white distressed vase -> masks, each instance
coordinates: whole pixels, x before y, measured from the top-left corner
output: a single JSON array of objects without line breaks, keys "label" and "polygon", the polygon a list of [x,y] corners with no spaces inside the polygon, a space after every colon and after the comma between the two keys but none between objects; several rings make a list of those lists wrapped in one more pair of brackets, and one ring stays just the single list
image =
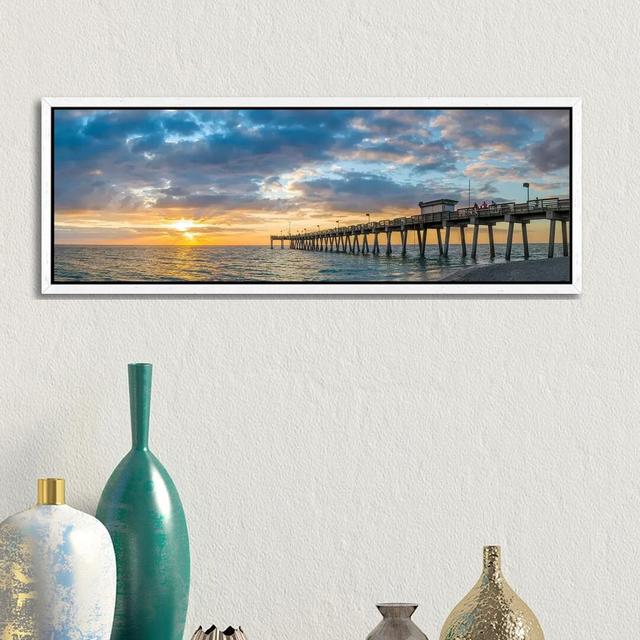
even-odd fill
[{"label": "white distressed vase", "polygon": [[10,517],[0,524],[0,638],[35,640],[109,640],[112,628],[116,593],[116,567],[113,546],[107,530],[97,519],[64,504],[64,481],[60,479],[40,479],[38,483],[38,502],[36,506]]}]

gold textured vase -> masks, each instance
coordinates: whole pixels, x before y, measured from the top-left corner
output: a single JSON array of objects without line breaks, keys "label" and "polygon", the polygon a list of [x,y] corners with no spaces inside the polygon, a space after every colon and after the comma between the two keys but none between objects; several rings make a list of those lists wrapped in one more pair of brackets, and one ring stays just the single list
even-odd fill
[{"label": "gold textured vase", "polygon": [[486,546],[484,550],[483,572],[477,583],[448,616],[440,635],[440,640],[544,640],[543,632],[535,615],[510,587],[502,575],[500,560],[500,546]]}]

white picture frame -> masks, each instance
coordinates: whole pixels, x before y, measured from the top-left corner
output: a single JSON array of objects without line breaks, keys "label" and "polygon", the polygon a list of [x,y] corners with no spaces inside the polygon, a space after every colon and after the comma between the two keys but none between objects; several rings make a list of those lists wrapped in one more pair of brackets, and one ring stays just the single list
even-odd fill
[{"label": "white picture frame", "polygon": [[[582,127],[581,100],[577,98],[43,98],[41,106],[42,129],[41,166],[42,227],[41,238],[41,292],[46,295],[240,295],[408,295],[580,295],[582,288],[582,264],[581,133]],[[244,284],[230,283],[200,284],[196,283],[136,284],[85,284],[54,282],[52,277],[53,269],[53,233],[54,213],[52,203],[52,112],[56,107],[86,109],[130,107],[167,109],[172,108],[295,108],[299,107],[408,108],[543,108],[547,107],[572,109],[571,132],[571,283],[548,283],[526,284],[520,283],[484,283],[480,284],[431,282],[417,283],[370,283],[362,284],[318,283],[298,284],[248,283]]]}]

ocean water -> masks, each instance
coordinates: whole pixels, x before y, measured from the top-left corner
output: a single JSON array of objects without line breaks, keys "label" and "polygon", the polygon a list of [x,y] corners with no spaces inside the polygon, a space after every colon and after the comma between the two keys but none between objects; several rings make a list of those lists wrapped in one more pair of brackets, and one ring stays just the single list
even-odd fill
[{"label": "ocean water", "polygon": [[[394,245],[392,256],[356,255],[344,253],[290,250],[287,245],[282,250],[278,241],[273,248],[261,246],[156,246],[56,245],[54,249],[54,281],[58,283],[117,283],[165,283],[186,282],[195,283],[272,282],[278,283],[311,282],[339,283],[350,282],[426,282],[437,281],[454,272],[474,265],[504,262],[505,245],[496,244],[496,258],[491,262],[488,245],[478,245],[477,260],[470,259],[470,245],[466,259],[462,257],[459,245],[451,244],[447,259],[439,255],[437,245],[428,245],[425,258],[420,259],[417,245],[407,245],[407,256],[401,257],[399,245]],[[548,244],[529,244],[530,260],[547,258]],[[511,262],[524,259],[521,245],[514,243]],[[556,246],[556,255],[561,255],[562,246]]]}]

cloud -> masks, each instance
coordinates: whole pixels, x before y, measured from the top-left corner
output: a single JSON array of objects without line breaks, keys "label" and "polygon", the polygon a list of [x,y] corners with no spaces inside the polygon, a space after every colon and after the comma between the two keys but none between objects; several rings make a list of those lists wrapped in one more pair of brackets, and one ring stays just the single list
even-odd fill
[{"label": "cloud", "polygon": [[318,109],[163,110],[138,109],[80,110],[55,110],[54,150],[55,166],[55,206],[57,211],[92,210],[105,217],[140,211],[168,215],[171,210],[191,211],[189,215],[216,220],[246,216],[249,225],[261,216],[318,216],[337,211],[364,212],[414,208],[421,199],[443,197],[460,198],[467,174],[483,186],[473,190],[496,198],[514,199],[504,185],[521,183],[524,178],[541,185],[564,184],[569,145],[567,112],[538,110],[494,110]]},{"label": "cloud", "polygon": [[442,138],[449,141],[458,149],[474,149],[481,150],[500,145],[505,149],[512,150],[519,148],[529,140],[534,132],[534,126],[530,117],[525,113],[515,110],[487,109],[458,109],[445,111],[437,115],[432,121],[432,125],[440,130]]},{"label": "cloud", "polygon": [[409,136],[405,135],[392,138],[367,138],[350,149],[338,153],[337,157],[342,160],[347,159],[370,162],[391,163],[401,166],[406,166],[416,173],[423,173],[429,171],[449,172],[455,169],[455,158],[450,148],[439,141],[428,142],[416,136]]},{"label": "cloud", "polygon": [[[307,203],[318,203],[323,210],[361,212],[392,209],[416,208],[419,201],[434,193],[433,187],[418,183],[399,183],[389,177],[376,174],[351,171],[334,178],[320,178],[302,181],[294,184],[295,190],[301,193],[301,200]],[[440,194],[433,197],[451,197],[452,190],[443,191],[439,188]]]},{"label": "cloud", "polygon": [[532,165],[541,172],[550,172],[567,167],[569,165],[571,148],[570,143],[570,136],[566,127],[560,126],[548,131],[541,142],[535,143],[530,146],[528,152],[528,157]]}]

